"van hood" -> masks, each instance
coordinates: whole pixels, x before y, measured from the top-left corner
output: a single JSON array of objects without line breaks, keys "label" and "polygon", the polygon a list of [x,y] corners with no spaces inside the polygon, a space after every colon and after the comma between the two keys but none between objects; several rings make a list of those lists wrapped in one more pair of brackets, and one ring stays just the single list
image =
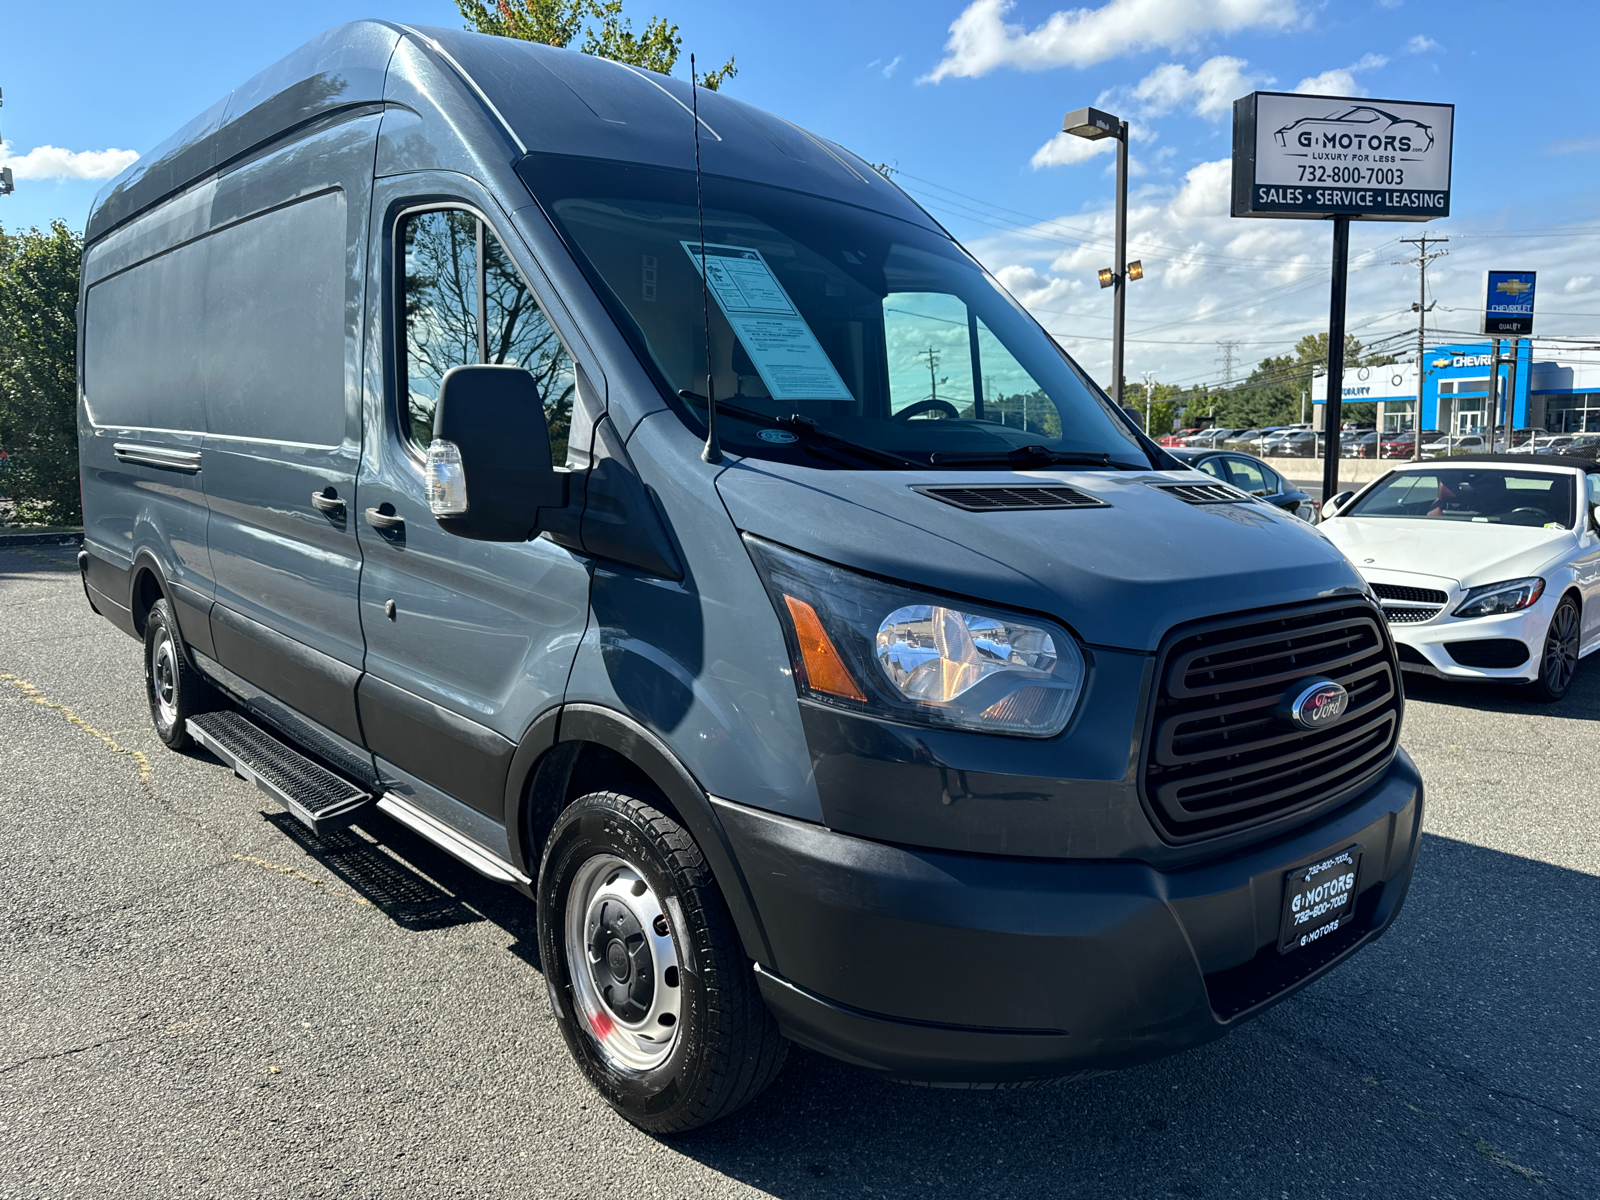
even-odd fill
[{"label": "van hood", "polygon": [[1333,517],[1319,527],[1325,537],[1342,551],[1359,570],[1396,572],[1454,581],[1465,587],[1539,574],[1574,536],[1570,530],[1429,519]]},{"label": "van hood", "polygon": [[[1260,502],[1193,505],[1157,489],[1157,485],[1217,483],[1199,472],[1015,471],[828,471],[744,458],[719,474],[717,487],[737,528],[829,561],[915,586],[1052,615],[1090,644],[1143,651],[1155,651],[1168,628],[1193,619],[1367,590],[1348,561],[1309,525]],[[969,512],[915,491],[914,486],[1022,486],[1068,485],[1106,503],[1104,508]]]}]

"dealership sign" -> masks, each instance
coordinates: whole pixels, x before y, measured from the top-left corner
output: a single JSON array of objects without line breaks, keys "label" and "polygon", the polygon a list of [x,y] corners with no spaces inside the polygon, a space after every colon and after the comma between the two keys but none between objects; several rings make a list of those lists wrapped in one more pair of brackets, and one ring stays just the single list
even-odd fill
[{"label": "dealership sign", "polygon": [[1532,333],[1535,295],[1536,271],[1487,271],[1485,275],[1485,307],[1481,333],[1504,336],[1528,335]]},{"label": "dealership sign", "polygon": [[1454,106],[1266,92],[1255,92],[1235,102],[1232,213],[1236,217],[1320,218],[1339,215],[1371,220],[1429,220],[1449,215]]}]

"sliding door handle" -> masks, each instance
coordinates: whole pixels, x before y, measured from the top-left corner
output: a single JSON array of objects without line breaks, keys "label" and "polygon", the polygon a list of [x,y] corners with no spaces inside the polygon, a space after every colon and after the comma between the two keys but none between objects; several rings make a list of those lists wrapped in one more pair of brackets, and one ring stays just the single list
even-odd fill
[{"label": "sliding door handle", "polygon": [[336,520],[344,520],[346,513],[346,504],[344,500],[338,497],[333,487],[328,487],[312,494],[311,503],[319,511]]},{"label": "sliding door handle", "polygon": [[383,533],[392,533],[403,532],[405,525],[404,518],[397,514],[392,504],[387,502],[376,508],[369,507],[365,511],[365,519],[370,526]]}]

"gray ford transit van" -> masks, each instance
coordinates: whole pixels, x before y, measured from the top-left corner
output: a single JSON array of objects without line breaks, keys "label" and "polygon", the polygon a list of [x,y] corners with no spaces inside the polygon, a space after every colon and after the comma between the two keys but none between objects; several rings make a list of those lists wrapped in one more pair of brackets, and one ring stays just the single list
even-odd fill
[{"label": "gray ford transit van", "polygon": [[1385,620],[1357,573],[1314,529],[1178,463],[1149,441],[930,216],[848,150],[718,93],[694,98],[686,82],[523,42],[371,22],[336,28],[236,90],[109,186],[91,213],[82,275],[80,415],[86,595],[94,608],[145,646],[150,708],[165,743],[206,747],[315,830],[383,813],[535,901],[550,1006],[577,1064],[610,1104],[647,1130],[684,1130],[732,1111],[772,1081],[790,1040],[894,1078],[953,1085],[1016,1084],[1138,1062],[1216,1039],[1377,938],[1400,910],[1418,847],[1423,787],[1398,743],[1403,701]]}]

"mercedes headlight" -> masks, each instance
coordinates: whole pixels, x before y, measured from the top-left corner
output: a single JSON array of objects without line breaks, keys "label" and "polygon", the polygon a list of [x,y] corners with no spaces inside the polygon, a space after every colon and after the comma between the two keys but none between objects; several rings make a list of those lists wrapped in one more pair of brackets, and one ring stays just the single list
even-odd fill
[{"label": "mercedes headlight", "polygon": [[1085,658],[1074,637],[1058,625],[1033,615],[1016,615],[969,601],[928,594],[841,568],[748,535],[745,539],[786,632],[797,690],[805,699],[899,721],[1010,735],[1051,737],[1065,729],[1085,685]]},{"label": "mercedes headlight", "polygon": [[1504,614],[1519,611],[1535,604],[1543,594],[1546,582],[1538,576],[1497,582],[1472,588],[1467,592],[1464,602],[1452,613],[1457,617],[1472,618]]}]

